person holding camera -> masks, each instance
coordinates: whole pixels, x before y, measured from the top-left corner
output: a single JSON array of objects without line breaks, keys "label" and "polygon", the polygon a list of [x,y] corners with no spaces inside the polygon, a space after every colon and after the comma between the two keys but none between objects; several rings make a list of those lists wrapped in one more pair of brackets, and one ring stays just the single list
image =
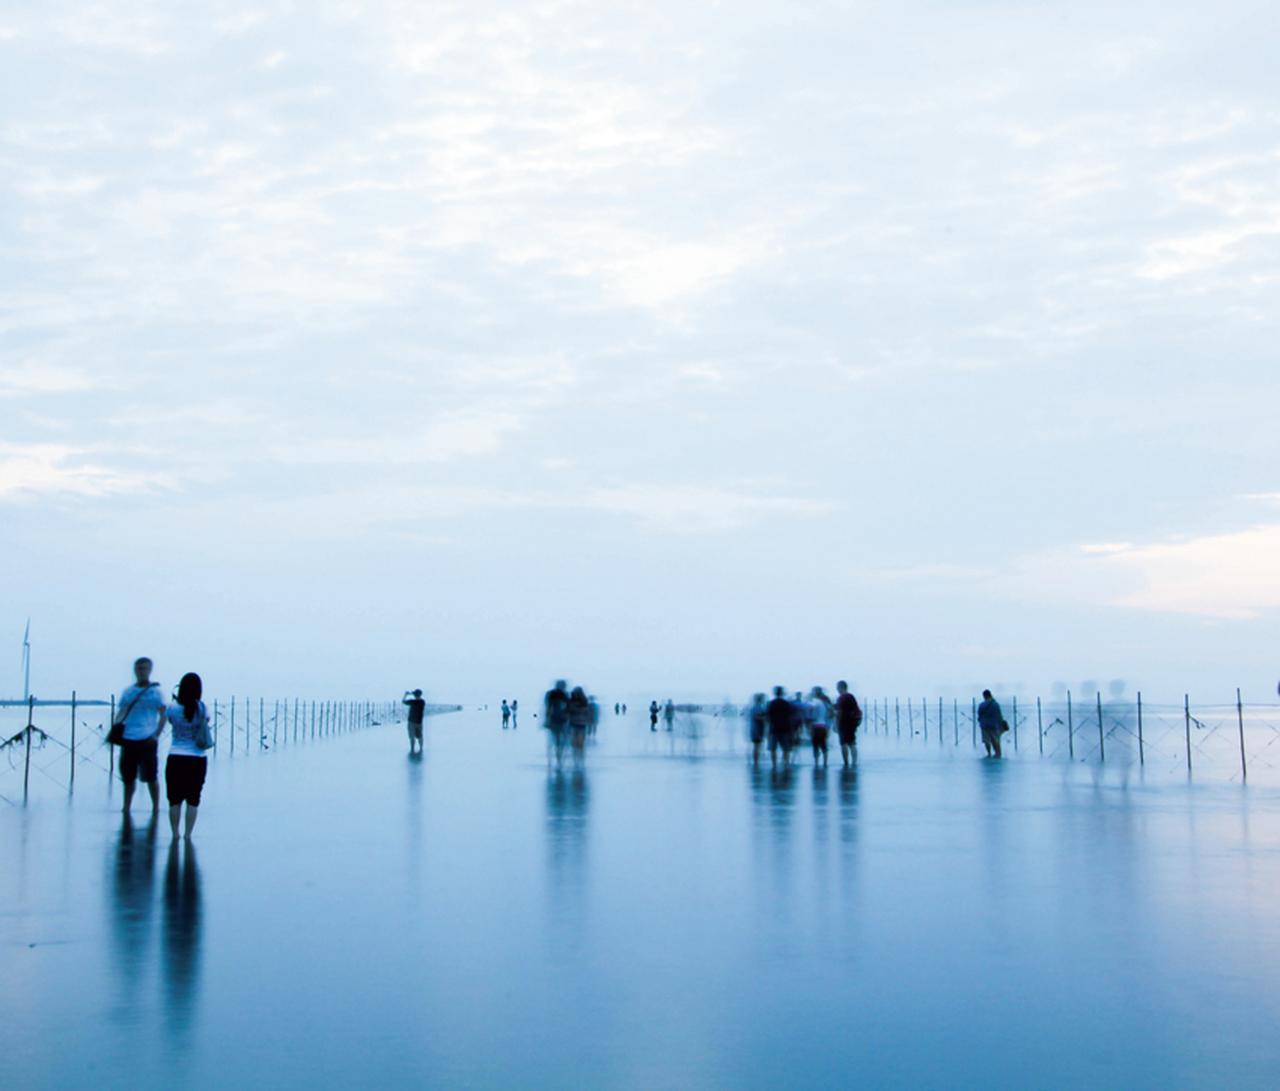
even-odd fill
[{"label": "person holding camera", "polygon": [[423,737],[423,726],[425,714],[425,702],[421,688],[411,691],[406,691],[402,702],[407,708],[407,729],[410,745],[410,754],[417,752],[422,753]]}]

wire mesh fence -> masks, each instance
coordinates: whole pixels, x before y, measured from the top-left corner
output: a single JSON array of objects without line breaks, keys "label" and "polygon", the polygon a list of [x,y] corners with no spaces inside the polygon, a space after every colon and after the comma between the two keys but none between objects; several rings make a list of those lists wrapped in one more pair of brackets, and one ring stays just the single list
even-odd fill
[{"label": "wire mesh fence", "polygon": [[[114,775],[116,755],[106,738],[115,714],[115,700],[81,699],[74,693],[66,700],[0,701],[0,802],[18,805],[27,799],[35,787],[52,784],[64,790],[73,790],[78,777]],[[216,761],[265,754],[400,721],[402,710],[399,702],[373,701],[310,701],[299,698],[275,699],[247,698],[206,701],[214,731],[215,747],[208,753]],[[428,716],[461,710],[458,705],[428,704]]]},{"label": "wire mesh fence", "polygon": [[[1280,705],[1273,703],[1246,703],[1238,690],[1235,700],[1217,704],[1193,702],[1188,694],[1179,702],[1153,702],[1138,694],[1134,698],[1107,696],[1098,691],[1081,700],[1069,692],[1059,698],[1009,698],[1002,702],[1002,711],[1009,730],[1001,737],[1006,754],[1069,762],[1150,769],[1208,779],[1245,782],[1252,778],[1280,781]],[[870,734],[940,747],[982,749],[977,700],[864,698],[864,731]]]}]

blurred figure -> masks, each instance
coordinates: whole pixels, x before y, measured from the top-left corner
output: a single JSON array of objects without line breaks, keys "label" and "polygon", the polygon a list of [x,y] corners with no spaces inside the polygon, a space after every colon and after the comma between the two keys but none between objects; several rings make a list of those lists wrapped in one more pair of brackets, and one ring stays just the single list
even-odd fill
[{"label": "blurred figure", "polygon": [[665,730],[669,732],[673,730],[673,726],[675,714],[675,707],[672,699],[668,698],[663,708],[663,714]]},{"label": "blurred figure", "polygon": [[592,714],[590,701],[581,686],[576,686],[569,695],[567,706],[568,723],[571,735],[571,744],[575,753],[575,758],[580,761],[584,750],[586,736],[590,729]]},{"label": "blurred figure", "polygon": [[987,757],[1002,758],[1001,735],[1007,728],[1000,705],[995,700],[990,690],[983,690],[983,700],[978,707],[978,719],[983,743]]},{"label": "blurred figure", "polygon": [[824,767],[828,762],[828,743],[831,723],[834,711],[832,703],[820,685],[812,688],[808,709],[809,730],[815,765],[821,760]]},{"label": "blurred figure", "polygon": [[511,724],[512,730],[518,729],[518,699],[513,698],[511,702]]},{"label": "blurred figure", "polygon": [[423,726],[425,714],[425,702],[422,689],[415,689],[405,693],[402,703],[408,708],[406,726],[410,744],[410,754],[414,754],[416,746],[417,752],[421,753],[423,741]]},{"label": "blurred figure", "polygon": [[599,704],[596,698],[589,694],[587,698],[589,712],[588,731],[593,738],[596,734],[601,714]]},{"label": "blurred figure", "polygon": [[501,705],[502,729],[508,730],[511,716],[511,708],[506,699],[503,698]]},{"label": "blurred figure", "polygon": [[766,705],[771,761],[776,768],[778,748],[782,750],[784,765],[789,765],[793,743],[793,729],[794,711],[791,704],[785,696],[785,692],[782,686],[774,686],[774,698]]},{"label": "blurred figure", "polygon": [[752,746],[752,764],[758,764],[762,744],[766,734],[768,720],[767,705],[765,694],[761,693],[755,693],[752,699],[752,703],[748,711],[749,735]]},{"label": "blurred figure", "polygon": [[650,701],[649,712],[651,731],[656,732],[659,715],[659,706],[656,699]]},{"label": "blurred figure", "polygon": [[791,744],[793,748],[799,745],[803,734],[809,724],[810,718],[810,711],[808,703],[801,692],[797,690],[790,702],[792,711]]},{"label": "blurred figure", "polygon": [[557,765],[561,764],[569,722],[569,695],[566,681],[558,679],[554,686],[546,695],[544,701],[544,723],[549,733],[549,743],[553,751]]},{"label": "blurred figure", "polygon": [[614,710],[615,716],[620,715],[621,711],[620,703],[615,702],[614,706]]},{"label": "blurred figure", "polygon": [[856,734],[861,724],[863,715],[856,699],[850,692],[846,681],[841,680],[837,684],[837,698],[835,703],[836,723],[841,749],[842,759],[845,766],[850,766],[855,754]]},{"label": "blurred figure", "polygon": [[626,716],[627,710],[627,706],[625,702],[623,702],[621,708],[622,714]]},{"label": "blurred figure", "polygon": [[169,707],[166,716],[171,729],[171,745],[165,768],[165,781],[172,835],[175,841],[178,837],[182,806],[186,804],[184,838],[189,841],[197,818],[207,771],[206,751],[214,745],[206,707],[202,700],[202,681],[197,674],[187,673],[180,680],[175,703]]}]

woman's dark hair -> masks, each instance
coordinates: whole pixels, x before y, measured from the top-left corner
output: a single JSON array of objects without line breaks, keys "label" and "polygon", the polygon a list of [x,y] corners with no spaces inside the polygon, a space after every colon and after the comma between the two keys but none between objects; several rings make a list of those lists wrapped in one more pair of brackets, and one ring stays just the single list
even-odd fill
[{"label": "woman's dark hair", "polygon": [[187,673],[180,680],[177,693],[177,702],[183,707],[185,718],[189,721],[194,721],[202,695],[202,681],[196,673]]}]

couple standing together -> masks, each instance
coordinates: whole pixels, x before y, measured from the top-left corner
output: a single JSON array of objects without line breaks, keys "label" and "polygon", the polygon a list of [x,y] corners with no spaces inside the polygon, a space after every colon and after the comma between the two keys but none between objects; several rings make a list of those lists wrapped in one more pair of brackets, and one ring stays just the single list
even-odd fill
[{"label": "couple standing together", "polygon": [[189,839],[196,821],[207,770],[206,751],[213,746],[212,728],[202,697],[201,677],[191,672],[183,676],[172,704],[166,702],[158,683],[152,680],[153,663],[143,656],[134,662],[135,681],[121,693],[109,738],[120,748],[119,769],[124,788],[123,810],[128,816],[138,780],[147,785],[151,797],[153,814],[158,810],[158,739],[167,724],[173,735],[165,768],[165,781],[172,835],[178,836],[183,803],[187,805],[184,836]]}]

